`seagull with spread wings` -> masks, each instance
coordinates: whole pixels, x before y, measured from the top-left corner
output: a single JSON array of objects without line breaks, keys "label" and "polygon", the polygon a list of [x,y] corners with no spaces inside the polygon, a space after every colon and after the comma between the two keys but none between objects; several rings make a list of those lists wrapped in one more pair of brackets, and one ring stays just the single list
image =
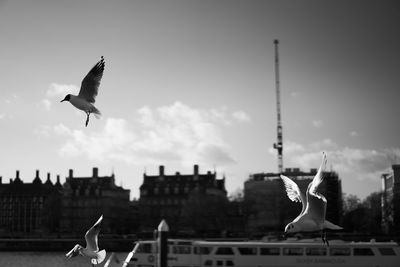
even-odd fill
[{"label": "seagull with spread wings", "polygon": [[104,249],[99,252],[98,241],[98,235],[100,231],[100,226],[103,218],[103,214],[98,220],[85,234],[86,246],[85,248],[77,243],[72,250],[68,252],[65,256],[69,259],[76,256],[80,254],[83,256],[90,257],[92,265],[99,264],[104,260],[106,256],[106,252]]},{"label": "seagull with spread wings", "polygon": [[305,195],[294,181],[284,175],[280,175],[285,187],[288,198],[295,202],[302,202],[302,209],[299,215],[285,227],[285,233],[312,232],[321,231],[322,241],[328,245],[329,244],[326,238],[326,229],[335,230],[339,230],[343,228],[330,222],[325,219],[327,203],[326,199],[322,194],[317,191],[319,186],[323,180],[323,175],[327,159],[325,153],[323,153],[322,162],[317,173],[313,179],[309,184]]},{"label": "seagull with spread wings", "polygon": [[93,105],[95,103],[95,99],[98,93],[98,89],[100,84],[101,79],[103,75],[105,63],[104,61],[104,57],[102,56],[100,61],[92,68],[82,81],[80,91],[78,95],[74,95],[70,94],[66,95],[64,99],[60,102],[69,101],[72,105],[81,110],[85,112],[87,115],[85,126],[87,126],[89,121],[89,117],[92,112],[96,115],[96,117],[101,115],[100,111]]}]

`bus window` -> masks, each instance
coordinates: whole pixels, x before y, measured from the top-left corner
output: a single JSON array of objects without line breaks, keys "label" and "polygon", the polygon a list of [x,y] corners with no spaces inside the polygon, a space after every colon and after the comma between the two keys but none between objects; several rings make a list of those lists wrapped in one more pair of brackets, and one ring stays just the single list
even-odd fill
[{"label": "bus window", "polygon": [[350,256],[351,252],[350,254],[350,248],[338,247],[334,247],[336,248],[330,248],[330,255],[333,256]]},{"label": "bus window", "polygon": [[223,261],[221,260],[217,260],[217,266],[223,266]]},{"label": "bus window", "polygon": [[194,253],[197,254],[207,255],[211,253],[212,247],[195,247],[194,249]]},{"label": "bus window", "polygon": [[378,248],[378,249],[381,254],[382,255],[387,256],[391,256],[396,255],[395,250],[394,252],[393,248]]},{"label": "bus window", "polygon": [[231,247],[218,247],[218,249],[217,249],[215,254],[218,255],[234,255],[234,253]]},{"label": "bus window", "polygon": [[212,266],[213,265],[213,261],[211,260],[206,260],[204,264],[204,266]]},{"label": "bus window", "polygon": [[266,248],[262,247],[261,249],[260,247],[260,254],[263,255],[280,255],[280,248],[278,247],[270,247]]},{"label": "bus window", "polygon": [[257,248],[253,247],[238,247],[239,253],[242,255],[257,255]]},{"label": "bus window", "polygon": [[152,253],[152,245],[153,244],[143,243],[139,245],[137,252],[140,253]]},{"label": "bus window", "polygon": [[292,256],[297,255],[295,256],[303,255],[303,248],[294,247],[292,248],[283,248],[283,255],[288,255]]},{"label": "bus window", "polygon": [[327,255],[327,251],[326,248],[316,247],[312,247],[314,248],[306,248],[306,255],[321,256],[323,256]]},{"label": "bus window", "polygon": [[374,254],[371,248],[354,248],[353,251],[353,255],[356,256],[373,256]]},{"label": "bus window", "polygon": [[226,266],[234,266],[234,262],[231,260],[226,260]]},{"label": "bus window", "polygon": [[176,254],[191,254],[191,247],[189,246],[173,246],[173,253]]}]

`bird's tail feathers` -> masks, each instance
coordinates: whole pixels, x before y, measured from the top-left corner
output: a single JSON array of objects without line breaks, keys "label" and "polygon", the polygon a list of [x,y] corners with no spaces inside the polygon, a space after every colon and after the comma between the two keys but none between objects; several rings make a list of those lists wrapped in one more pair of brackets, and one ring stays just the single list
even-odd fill
[{"label": "bird's tail feathers", "polygon": [[324,227],[324,229],[337,230],[341,230],[344,228],[342,227],[337,225],[330,222],[331,221],[325,220],[324,223],[323,229]]},{"label": "bird's tail feathers", "polygon": [[103,262],[106,257],[106,250],[102,249],[104,250],[102,250],[98,252],[97,253],[97,258],[95,258],[91,259],[92,264],[99,264]]},{"label": "bird's tail feathers", "polygon": [[92,110],[90,112],[94,114],[97,119],[101,118],[101,113],[96,107],[92,106]]}]

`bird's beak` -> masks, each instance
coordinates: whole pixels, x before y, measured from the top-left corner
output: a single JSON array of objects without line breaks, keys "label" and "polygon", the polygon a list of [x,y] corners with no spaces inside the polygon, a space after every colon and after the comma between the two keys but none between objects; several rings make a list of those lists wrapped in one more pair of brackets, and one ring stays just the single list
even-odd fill
[{"label": "bird's beak", "polygon": [[60,101],[60,103],[67,100],[64,99]]}]

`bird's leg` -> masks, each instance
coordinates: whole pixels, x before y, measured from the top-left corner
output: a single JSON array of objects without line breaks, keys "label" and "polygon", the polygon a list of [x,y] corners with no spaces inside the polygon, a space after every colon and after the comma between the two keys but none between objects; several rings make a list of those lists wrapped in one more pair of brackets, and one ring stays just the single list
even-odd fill
[{"label": "bird's leg", "polygon": [[90,112],[86,112],[87,116],[86,122],[85,124],[86,128],[89,122],[89,118]]},{"label": "bird's leg", "polygon": [[325,229],[324,234],[325,241],[328,247],[329,247],[329,243],[327,238],[326,235],[327,237],[326,231]]},{"label": "bird's leg", "polygon": [[329,248],[329,243],[326,237],[326,230],[322,230],[321,233],[321,238],[324,244],[326,243],[326,244]]}]

